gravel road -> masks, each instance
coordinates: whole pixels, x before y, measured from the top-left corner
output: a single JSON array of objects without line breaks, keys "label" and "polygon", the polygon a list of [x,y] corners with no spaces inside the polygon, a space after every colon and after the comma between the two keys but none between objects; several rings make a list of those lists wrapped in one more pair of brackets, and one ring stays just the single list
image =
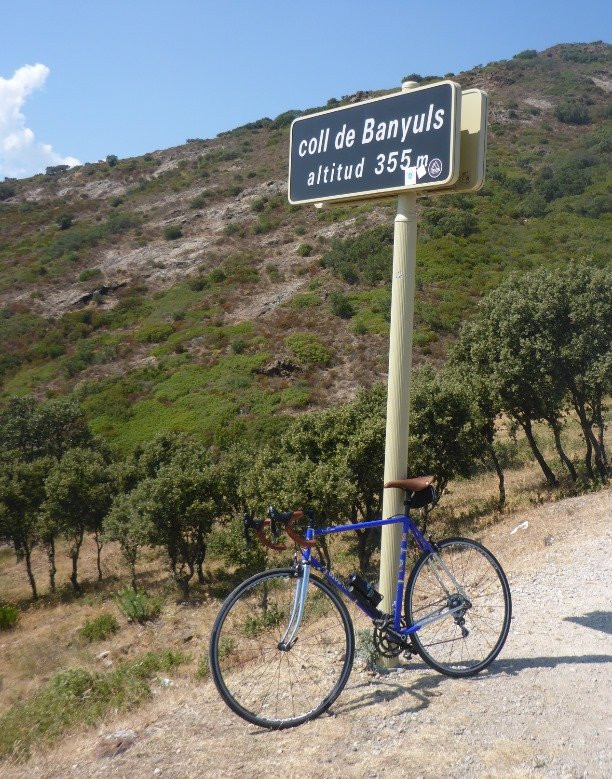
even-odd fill
[{"label": "gravel road", "polygon": [[[7,770],[6,777],[289,777],[308,775],[333,777],[607,777],[612,774],[610,695],[612,685],[611,534],[612,492],[577,497],[509,517],[477,535],[500,559],[510,579],[515,617],[506,646],[491,668],[472,680],[447,679],[414,660],[396,672],[374,675],[356,667],[346,688],[329,714],[296,729],[275,733],[259,730],[238,719],[221,703],[210,683],[198,686],[184,682],[158,692],[150,706],[106,724],[103,728],[68,738],[53,751],[34,756],[27,765]],[[102,735],[127,727],[138,734],[133,745],[119,757],[100,757],[97,748]],[[509,531],[526,520],[530,524],[511,535]]]}]

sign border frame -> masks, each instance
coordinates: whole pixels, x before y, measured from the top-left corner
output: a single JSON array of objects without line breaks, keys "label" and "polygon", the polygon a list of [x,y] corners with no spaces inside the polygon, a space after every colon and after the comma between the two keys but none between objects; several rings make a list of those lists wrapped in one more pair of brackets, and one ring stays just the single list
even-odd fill
[{"label": "sign border frame", "polygon": [[[462,100],[464,95],[477,92],[485,96],[481,103],[481,124],[480,135],[482,144],[481,149],[482,153],[481,166],[475,184],[469,187],[463,187],[459,186],[455,188],[455,184],[458,184],[459,179],[453,184],[447,185],[446,189],[434,189],[431,193],[431,197],[438,197],[447,194],[469,194],[477,192],[484,186],[486,175],[486,168],[488,145],[488,128],[489,124],[488,120],[489,96],[487,91],[476,87],[467,88],[462,90]],[[461,149],[460,147],[459,162],[459,176],[461,173]]]},{"label": "sign border frame", "polygon": [[[290,145],[287,198],[291,205],[304,205],[316,203],[345,203],[377,198],[381,199],[411,192],[436,191],[453,185],[459,178],[460,127],[461,105],[462,92],[461,87],[457,82],[448,79],[444,79],[433,83],[373,98],[352,104],[297,117],[292,121],[290,129]],[[350,195],[332,195],[325,197],[317,197],[305,200],[292,200],[290,187],[291,181],[291,151],[293,147],[293,128],[296,123],[318,116],[330,114],[334,112],[344,111],[348,108],[389,99],[401,95],[405,95],[432,88],[448,83],[452,89],[451,112],[451,122],[452,126],[450,155],[451,169],[449,176],[441,182],[437,182],[432,186],[432,182],[408,187],[404,186],[390,189],[367,190],[361,193]]]}]

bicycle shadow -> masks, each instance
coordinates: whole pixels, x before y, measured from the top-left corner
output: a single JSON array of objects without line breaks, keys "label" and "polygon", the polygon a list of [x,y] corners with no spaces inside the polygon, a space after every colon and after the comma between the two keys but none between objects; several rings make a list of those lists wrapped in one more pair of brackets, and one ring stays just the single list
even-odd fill
[{"label": "bicycle shadow", "polygon": [[[444,682],[450,681],[448,677],[433,673],[420,676],[417,680],[410,684],[381,679],[360,683],[347,688],[347,692],[358,690],[365,687],[372,688],[366,693],[345,702],[341,702],[333,707],[330,713],[334,715],[340,715],[349,713],[355,710],[380,703],[387,703],[407,694],[414,697],[414,703],[402,710],[399,714],[410,713],[415,713],[428,707],[432,698],[439,697],[442,693],[436,691],[437,687]],[[412,670],[413,666],[406,666],[404,670]],[[425,670],[421,667],[416,666],[421,671]]]},{"label": "bicycle shadow", "polygon": [[612,612],[599,610],[587,613],[582,616],[565,617],[564,620],[585,627],[600,631],[612,636]]},{"label": "bicycle shadow", "polygon": [[486,679],[490,677],[505,674],[514,676],[524,670],[532,668],[555,668],[560,665],[604,664],[612,662],[612,655],[600,654],[591,654],[589,655],[570,655],[546,657],[524,658],[505,658],[497,661],[488,669],[479,676],[474,678],[475,682],[479,679]]},{"label": "bicycle shadow", "polygon": [[[455,679],[430,671],[421,665],[412,663],[402,667],[404,671],[420,671],[422,675],[412,683],[403,683],[389,679],[380,678],[347,687],[346,693],[367,687],[371,688],[366,693],[345,702],[341,701],[330,709],[331,715],[343,715],[368,706],[392,701],[405,695],[413,696],[414,702],[396,714],[415,713],[427,708],[433,700],[443,694],[436,689],[443,683],[454,683]],[[461,680],[474,684],[485,684],[494,677],[505,675],[515,676],[529,669],[555,668],[560,665],[604,664],[612,662],[612,655],[601,654],[524,658],[505,658],[494,662],[491,667],[476,676]]]}]

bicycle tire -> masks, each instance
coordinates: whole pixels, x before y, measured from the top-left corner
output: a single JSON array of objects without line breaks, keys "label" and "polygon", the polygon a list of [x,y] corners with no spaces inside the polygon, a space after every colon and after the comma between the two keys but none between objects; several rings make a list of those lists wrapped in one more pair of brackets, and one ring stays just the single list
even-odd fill
[{"label": "bicycle tire", "polygon": [[278,644],[287,624],[297,579],[295,568],[269,570],[251,577],[236,588],[223,603],[212,629],[209,650],[209,661],[212,679],[223,700],[236,714],[254,725],[275,730],[297,726],[318,716],[327,710],[341,693],[351,672],[355,650],[354,631],[348,610],[336,592],[322,579],[311,575],[307,600],[296,644],[288,651],[279,649]]},{"label": "bicycle tire", "polygon": [[[423,552],[411,572],[406,589],[404,608],[407,626],[413,626],[447,600],[448,596],[436,578],[433,567],[436,553],[445,562],[467,595],[471,606],[457,617],[465,620],[463,627],[467,632],[467,637],[462,631],[462,626],[452,617],[443,618],[421,628],[412,634],[412,641],[424,662],[440,673],[453,677],[465,677],[475,675],[490,665],[500,652],[508,635],[512,613],[510,588],[503,569],[492,553],[479,543],[469,539],[455,537],[446,539],[436,544],[437,553]],[[450,656],[453,649],[460,649],[460,658],[453,660]]]}]

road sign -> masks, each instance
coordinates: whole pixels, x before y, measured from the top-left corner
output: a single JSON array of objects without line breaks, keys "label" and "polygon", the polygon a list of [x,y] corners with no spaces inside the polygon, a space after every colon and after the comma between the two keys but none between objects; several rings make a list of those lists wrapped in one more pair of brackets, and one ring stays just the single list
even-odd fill
[{"label": "road sign", "polygon": [[470,89],[462,92],[462,98],[461,102],[459,174],[456,182],[437,194],[445,194],[451,192],[474,192],[480,189],[484,181],[486,162],[488,96],[485,91],[477,89]]},{"label": "road sign", "polygon": [[459,174],[459,133],[461,110],[461,91],[459,85],[449,80],[299,118],[292,123],[291,132],[289,178],[289,199],[291,203],[305,203],[354,200],[398,194],[409,191],[432,190],[453,185]]}]

